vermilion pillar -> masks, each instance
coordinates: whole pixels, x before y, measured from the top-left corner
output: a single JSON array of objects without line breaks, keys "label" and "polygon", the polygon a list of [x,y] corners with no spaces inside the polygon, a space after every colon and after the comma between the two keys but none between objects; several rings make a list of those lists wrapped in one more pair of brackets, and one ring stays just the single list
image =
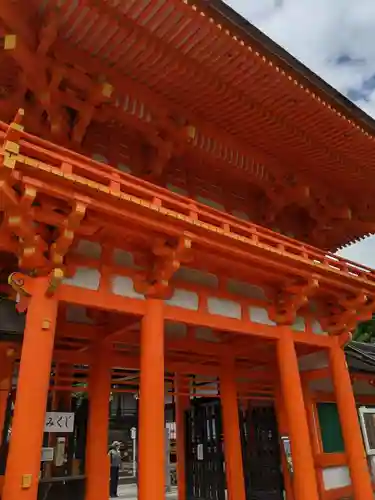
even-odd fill
[{"label": "vermilion pillar", "polygon": [[143,317],[141,331],[141,356],[139,426],[139,496],[139,500],[164,500],[165,490],[165,441],[164,418],[164,319],[163,302],[158,299],[147,299],[145,316]]},{"label": "vermilion pillar", "polygon": [[235,368],[234,360],[228,360],[223,363],[220,378],[220,389],[223,420],[224,442],[225,466],[228,494],[229,500],[246,500],[244,476],[239,419],[239,412],[237,396],[237,390]]},{"label": "vermilion pillar", "polygon": [[12,426],[12,435],[8,458],[2,500],[37,500],[37,494],[40,463],[46,408],[50,379],[50,375],[58,302],[55,297],[45,297],[49,279],[45,277],[38,277],[33,280],[33,289],[27,312],[26,323],[24,334],[13,421]]},{"label": "vermilion pillar", "polygon": [[291,446],[293,462],[293,472],[294,500],[319,500],[317,482],[306,414],[297,357],[290,327],[280,328],[281,334],[281,338],[277,343],[277,353],[280,377],[281,396],[284,402],[284,406]]},{"label": "vermilion pillar", "polygon": [[353,490],[353,497],[356,500],[373,500],[373,495],[372,486],[363,443],[353,391],[344,352],[340,346],[335,342],[329,352],[331,370],[336,399],[342,431],[352,484]]},{"label": "vermilion pillar", "polygon": [[176,396],[176,424],[177,438],[176,442],[177,460],[177,474],[178,496],[178,500],[186,500],[186,479],[185,448],[185,413],[190,404],[189,391],[189,380],[179,374],[175,375],[175,387],[178,394]]},{"label": "vermilion pillar", "polygon": [[109,346],[103,343],[98,342],[92,350],[92,354],[88,388],[89,394],[89,412],[87,436],[86,461],[86,500],[96,500],[107,499],[109,495],[109,488],[110,470],[108,452],[109,405],[111,386],[111,351]]}]

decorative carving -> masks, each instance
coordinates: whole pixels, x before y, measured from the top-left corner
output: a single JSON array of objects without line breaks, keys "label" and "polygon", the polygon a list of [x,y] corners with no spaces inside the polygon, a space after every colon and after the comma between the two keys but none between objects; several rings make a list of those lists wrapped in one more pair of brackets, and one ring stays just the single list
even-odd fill
[{"label": "decorative carving", "polygon": [[15,272],[9,275],[8,284],[19,294],[24,297],[31,297],[32,293],[32,279],[31,277],[19,272]]},{"label": "decorative carving", "polygon": [[319,286],[319,279],[315,276],[313,276],[307,280],[292,283],[288,285],[277,295],[275,303],[269,310],[269,318],[279,324],[293,324],[296,318],[298,312],[303,306],[307,304],[310,297],[315,293]]},{"label": "decorative carving", "polygon": [[173,275],[179,268],[182,262],[187,262],[190,258],[191,246],[192,242],[188,235],[184,234],[176,243],[172,244],[165,240],[157,240],[152,250],[153,257],[153,261],[149,272],[141,273],[137,275],[134,282],[135,290],[147,296],[158,297],[164,297],[168,291],[169,283]]},{"label": "decorative carving", "polygon": [[[8,279],[8,283],[18,295],[18,299],[16,308],[20,312],[24,312],[27,310],[30,299],[33,293],[33,280],[37,278],[18,272],[13,272]],[[50,274],[48,275],[49,279],[45,294],[48,297],[52,297],[61,283],[64,277],[64,270],[57,268],[52,270]]]},{"label": "decorative carving", "polygon": [[17,272],[10,274],[8,279],[8,283],[17,294],[17,303],[16,307],[17,311],[21,313],[26,311],[32,294],[32,278],[24,274]]}]

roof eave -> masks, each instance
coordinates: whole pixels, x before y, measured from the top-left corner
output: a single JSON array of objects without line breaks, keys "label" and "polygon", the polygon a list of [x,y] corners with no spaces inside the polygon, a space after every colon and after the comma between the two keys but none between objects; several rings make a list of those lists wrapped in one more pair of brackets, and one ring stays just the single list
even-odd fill
[{"label": "roof eave", "polygon": [[278,63],[286,72],[294,74],[299,81],[307,86],[323,99],[334,107],[348,118],[354,121],[371,135],[375,135],[375,120],[317,75],[300,62],[289,53],[221,0],[194,0],[194,4],[200,9],[230,31],[232,35],[236,35],[261,53],[266,57]]}]

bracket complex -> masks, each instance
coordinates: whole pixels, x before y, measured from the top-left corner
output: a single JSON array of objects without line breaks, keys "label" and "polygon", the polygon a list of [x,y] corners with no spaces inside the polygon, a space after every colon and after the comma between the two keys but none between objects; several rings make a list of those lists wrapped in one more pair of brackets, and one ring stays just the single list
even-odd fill
[{"label": "bracket complex", "polygon": [[330,305],[328,314],[323,321],[322,325],[329,334],[334,335],[340,335],[352,332],[357,326],[358,322],[367,320],[371,318],[375,310],[375,298],[368,295],[362,291],[355,296],[336,301],[338,302]]},{"label": "bracket complex", "polygon": [[279,324],[289,325],[294,323],[297,314],[300,309],[307,304],[310,297],[315,293],[319,286],[319,279],[315,276],[312,277],[302,282],[302,281],[291,283],[284,288],[277,296],[274,306],[270,308],[270,319]]},{"label": "bracket complex", "polygon": [[169,286],[169,283],[174,274],[180,267],[182,263],[190,260],[191,246],[191,239],[184,234],[176,243],[172,244],[165,240],[157,240],[152,248],[153,260],[150,271],[138,274],[135,279],[135,288],[137,292],[149,297],[161,298],[165,296]]},{"label": "bracket complex", "polygon": [[[18,259],[19,268],[28,271],[28,275],[46,275],[50,272],[51,282],[50,294],[56,289],[63,276],[64,260],[74,240],[76,232],[85,218],[87,207],[86,200],[80,198],[73,193],[61,218],[54,226],[53,235],[46,226],[45,221],[37,222],[35,216],[37,208],[44,202],[43,197],[42,183],[30,175],[24,177],[18,166],[25,164],[34,164],[35,160],[29,157],[29,151],[23,148],[21,140],[24,130],[22,123],[24,112],[21,108],[12,123],[8,126],[3,143],[0,147],[0,195],[4,212],[4,218],[2,226],[2,232],[15,242]],[[16,290],[18,285],[13,275],[11,286]],[[22,290],[17,290],[17,293],[22,294]]]}]

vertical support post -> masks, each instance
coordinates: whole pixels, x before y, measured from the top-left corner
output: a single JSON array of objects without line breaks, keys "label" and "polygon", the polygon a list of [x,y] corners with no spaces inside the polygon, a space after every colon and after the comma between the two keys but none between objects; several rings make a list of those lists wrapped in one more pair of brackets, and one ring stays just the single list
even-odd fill
[{"label": "vertical support post", "polygon": [[86,456],[86,491],[85,500],[95,500],[109,497],[109,484],[110,474],[108,454],[109,403],[111,386],[111,353],[110,346],[99,341],[94,347],[92,351],[92,363],[90,368],[89,383],[89,411],[86,447],[87,451]]},{"label": "vertical support post", "polygon": [[309,430],[312,450],[314,455],[316,455],[320,453],[318,437],[317,423],[315,417],[315,406],[310,392],[309,385],[308,381],[302,379],[302,387],[304,400]]},{"label": "vertical support post", "polygon": [[235,361],[230,358],[222,362],[220,377],[220,389],[223,418],[224,447],[225,459],[225,467],[229,500],[245,500],[246,496],[245,491],[245,485],[243,467],[238,405],[236,379],[235,366]]},{"label": "vertical support post", "polygon": [[[317,456],[321,452],[320,433],[318,429],[318,418],[316,412],[316,406],[313,400],[310,389],[308,380],[304,379],[303,372],[302,375],[302,386],[306,412],[310,436],[310,440],[313,453],[313,456]],[[323,475],[323,468],[316,468],[316,475],[318,484],[318,488],[321,495],[323,494],[325,488],[324,484]]]},{"label": "vertical support post", "polygon": [[[289,435],[287,422],[284,405],[282,398],[280,388],[278,383],[275,390],[275,407],[277,416],[278,428],[279,433],[280,437],[284,435]],[[286,496],[286,500],[293,500],[294,498],[292,484],[292,480],[291,475],[285,454],[283,449],[281,449],[281,460],[283,475],[285,492]]]},{"label": "vertical support post", "polygon": [[32,293],[28,307],[24,333],[12,429],[12,435],[7,463],[2,500],[37,500],[37,495],[42,442],[45,422],[45,415],[50,379],[50,374],[54,342],[55,327],[57,315],[58,301],[56,297],[46,297],[46,291],[49,284],[48,277],[38,277],[33,280]]},{"label": "vertical support post", "polygon": [[373,499],[373,493],[370,475],[365,453],[358,417],[354,396],[349,373],[346,362],[344,351],[333,338],[333,344],[329,350],[330,365],[339,415],[348,463],[352,482],[353,496],[356,500],[369,500]]},{"label": "vertical support post", "polygon": [[165,490],[165,454],[164,450],[165,442],[164,409],[164,320],[163,300],[148,298],[146,304],[146,312],[142,320],[141,333],[141,356],[139,426],[139,500],[164,500]]},{"label": "vertical support post", "polygon": [[186,458],[185,449],[185,413],[190,404],[190,397],[188,396],[189,390],[189,385],[188,380],[180,374],[176,374],[175,379],[175,386],[177,394],[176,397],[176,423],[177,439],[176,443],[177,459],[177,474],[178,496],[178,500],[186,500],[186,469],[185,456]]},{"label": "vertical support post", "polygon": [[298,361],[293,339],[292,332],[289,327],[280,327],[281,337],[277,342],[277,353],[280,378],[281,394],[284,402],[284,406],[290,438],[294,472],[293,476],[294,496],[295,500],[319,500],[317,482],[307,420],[299,371]]}]

